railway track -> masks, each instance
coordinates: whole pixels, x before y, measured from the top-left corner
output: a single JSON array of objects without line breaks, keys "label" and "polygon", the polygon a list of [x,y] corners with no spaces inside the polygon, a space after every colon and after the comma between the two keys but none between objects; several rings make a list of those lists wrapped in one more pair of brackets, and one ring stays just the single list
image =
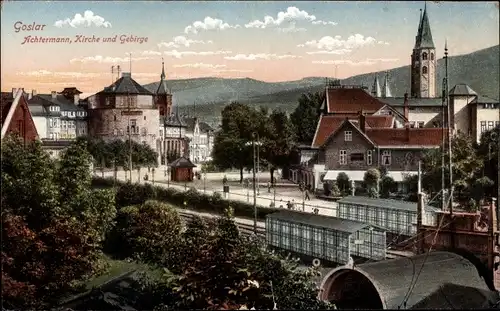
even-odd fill
[{"label": "railway track", "polygon": [[[410,252],[404,251],[390,250],[386,250],[386,259],[393,259],[410,257],[414,255]],[[254,229],[253,225],[237,222],[236,223],[240,231],[243,235],[248,236],[254,234]],[[194,214],[189,213],[181,211],[178,211],[179,214],[185,223],[189,221],[194,217]],[[265,227],[257,227],[257,237],[264,239],[265,237]],[[214,218],[218,216],[211,217],[205,216],[203,217],[210,218]]]}]

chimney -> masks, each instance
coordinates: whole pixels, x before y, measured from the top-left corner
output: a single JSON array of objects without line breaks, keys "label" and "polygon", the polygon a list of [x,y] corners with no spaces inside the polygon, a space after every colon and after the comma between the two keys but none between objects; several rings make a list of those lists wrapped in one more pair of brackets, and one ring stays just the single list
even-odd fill
[{"label": "chimney", "polygon": [[57,92],[55,91],[51,91],[51,93],[52,99],[56,99],[57,95]]},{"label": "chimney", "polygon": [[79,94],[74,94],[74,104],[77,105],[79,104],[80,97]]},{"label": "chimney", "polygon": [[37,91],[34,89],[32,89],[32,95],[33,97],[37,95]]},{"label": "chimney", "polygon": [[422,225],[426,225],[425,224],[423,220],[425,213],[424,197],[423,193],[419,192],[418,194],[417,211],[417,240],[418,245],[416,245],[417,249],[417,254],[420,254],[424,252],[424,239],[421,234],[425,231],[422,230]]},{"label": "chimney", "polygon": [[[407,119],[405,120],[409,120],[409,107],[408,94],[409,93],[405,92],[404,97],[404,117]],[[408,122],[406,125],[407,126],[409,126]]]},{"label": "chimney", "polygon": [[359,116],[359,127],[362,132],[365,133],[366,129],[366,118],[364,114],[363,110],[362,110],[358,112]]},{"label": "chimney", "polygon": [[16,88],[12,88],[12,96],[15,97],[17,93],[18,89]]}]

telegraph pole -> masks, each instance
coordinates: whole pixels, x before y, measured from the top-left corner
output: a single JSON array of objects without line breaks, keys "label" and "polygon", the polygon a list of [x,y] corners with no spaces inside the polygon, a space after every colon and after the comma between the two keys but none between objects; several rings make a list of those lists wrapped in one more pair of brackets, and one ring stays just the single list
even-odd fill
[{"label": "telegraph pole", "polygon": [[132,161],[132,149],[131,130],[132,132],[130,121],[131,108],[131,104],[130,102],[131,100],[130,95],[127,91],[127,95],[128,119],[128,128],[129,148],[129,171],[130,181],[132,184],[132,166],[133,168]]},{"label": "telegraph pole", "polygon": [[254,218],[254,233],[257,234],[257,216],[256,197],[256,157],[255,135],[256,137],[255,132],[252,136],[253,157],[253,198]]},{"label": "telegraph pole", "polygon": [[[446,141],[445,132],[445,114],[446,92],[446,78],[447,77],[443,78],[442,89],[442,152],[441,157],[441,187],[442,185],[441,194],[441,209],[444,210],[445,208],[446,201],[445,194],[445,157],[446,149],[445,145]],[[449,124],[446,125],[449,126]]]},{"label": "telegraph pole", "polygon": [[446,91],[446,102],[448,109],[448,139],[449,157],[450,191],[449,197],[450,207],[450,215],[453,215],[453,189],[454,191],[453,182],[452,159],[452,133],[453,135],[452,129],[451,114],[454,112],[451,109],[449,102],[448,89],[448,54],[447,43],[445,43],[445,61]]}]

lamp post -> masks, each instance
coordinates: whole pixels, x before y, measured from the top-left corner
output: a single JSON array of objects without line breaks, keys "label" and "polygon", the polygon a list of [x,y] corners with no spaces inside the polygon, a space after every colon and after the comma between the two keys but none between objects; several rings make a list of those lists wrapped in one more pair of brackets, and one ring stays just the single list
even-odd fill
[{"label": "lamp post", "polygon": [[256,198],[256,172],[255,168],[256,162],[255,153],[256,149],[255,144],[255,133],[252,138],[253,156],[253,198],[254,218],[254,233],[257,234],[257,217]]},{"label": "lamp post", "polygon": [[155,176],[155,169],[153,166],[152,171],[152,184],[154,187],[155,178],[154,180]]},{"label": "lamp post", "polygon": [[206,171],[203,172],[204,178],[204,184],[203,182],[204,194],[206,191],[206,173],[207,175]]},{"label": "lamp post", "polygon": [[257,195],[260,195],[259,184],[260,186],[260,138],[258,133],[255,133],[257,137]]}]

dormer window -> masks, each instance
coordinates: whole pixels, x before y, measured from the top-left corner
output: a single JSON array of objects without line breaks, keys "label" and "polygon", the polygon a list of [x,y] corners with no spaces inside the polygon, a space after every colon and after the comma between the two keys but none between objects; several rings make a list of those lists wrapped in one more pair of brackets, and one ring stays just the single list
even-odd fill
[{"label": "dormer window", "polygon": [[352,141],[352,131],[346,131],[344,132],[345,136],[345,141]]}]

